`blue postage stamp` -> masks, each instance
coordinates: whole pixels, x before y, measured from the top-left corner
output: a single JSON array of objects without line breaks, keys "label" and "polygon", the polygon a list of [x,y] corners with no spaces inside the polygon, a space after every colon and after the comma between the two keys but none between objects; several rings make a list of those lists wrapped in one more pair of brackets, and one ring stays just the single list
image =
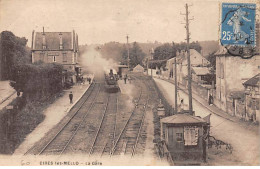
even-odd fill
[{"label": "blue postage stamp", "polygon": [[255,20],[256,8],[256,4],[242,3],[222,3],[222,12],[221,33],[221,44],[225,46],[227,45],[246,46],[250,45],[251,46],[255,46]]}]

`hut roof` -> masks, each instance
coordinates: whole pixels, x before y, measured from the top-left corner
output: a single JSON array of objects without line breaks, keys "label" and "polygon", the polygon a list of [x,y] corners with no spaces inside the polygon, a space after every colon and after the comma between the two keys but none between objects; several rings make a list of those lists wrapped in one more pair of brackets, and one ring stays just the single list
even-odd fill
[{"label": "hut roof", "polygon": [[166,117],[162,119],[161,120],[162,123],[173,124],[192,124],[205,123],[207,122],[203,119],[199,117],[194,116],[186,114],[177,114],[175,115],[171,115],[173,116]]}]

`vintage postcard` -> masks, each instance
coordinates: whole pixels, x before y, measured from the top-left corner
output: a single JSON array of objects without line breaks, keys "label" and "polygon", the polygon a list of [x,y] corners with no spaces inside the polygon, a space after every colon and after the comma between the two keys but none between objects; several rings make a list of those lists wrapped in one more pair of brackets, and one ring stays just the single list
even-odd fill
[{"label": "vintage postcard", "polygon": [[260,0],[50,0],[0,0],[0,166],[194,166],[260,166],[259,116],[260,96],[259,84],[260,74]]}]

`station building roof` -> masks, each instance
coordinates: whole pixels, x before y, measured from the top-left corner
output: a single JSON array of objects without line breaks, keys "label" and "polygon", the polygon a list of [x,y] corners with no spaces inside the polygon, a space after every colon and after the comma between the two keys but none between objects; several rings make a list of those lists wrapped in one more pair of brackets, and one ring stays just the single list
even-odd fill
[{"label": "station building roof", "polygon": [[73,33],[71,32],[44,32],[44,34],[41,32],[36,32],[35,35],[34,48],[32,49],[37,50],[42,50],[43,40],[43,36],[45,36],[46,41],[46,45],[49,50],[59,50],[60,42],[59,36],[62,35],[62,39],[63,47],[64,50],[69,50],[73,49],[73,43],[72,45],[74,39],[73,38]]}]

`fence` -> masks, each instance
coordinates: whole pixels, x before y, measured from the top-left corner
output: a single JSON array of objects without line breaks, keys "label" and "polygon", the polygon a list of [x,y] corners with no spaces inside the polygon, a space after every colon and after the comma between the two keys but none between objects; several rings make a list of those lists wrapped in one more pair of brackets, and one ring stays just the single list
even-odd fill
[{"label": "fence", "polygon": [[[197,83],[193,81],[192,84],[192,91],[201,97],[206,100],[208,100],[208,91],[209,89],[205,87],[204,87]],[[186,88],[187,88],[188,80],[183,78],[182,83],[182,85]]]},{"label": "fence", "polygon": [[162,93],[153,79],[152,80],[152,81],[155,87],[157,92],[158,92],[159,98],[161,99],[163,106],[164,104],[165,111],[165,115],[168,116],[173,115],[174,110],[173,109],[171,105],[167,100]]}]

